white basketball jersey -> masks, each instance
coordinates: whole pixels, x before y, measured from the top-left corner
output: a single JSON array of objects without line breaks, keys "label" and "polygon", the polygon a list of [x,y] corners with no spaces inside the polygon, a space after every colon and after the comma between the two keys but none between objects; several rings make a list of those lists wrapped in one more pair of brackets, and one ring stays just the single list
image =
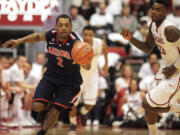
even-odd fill
[{"label": "white basketball jersey", "polygon": [[93,38],[93,43],[92,47],[94,51],[94,56],[91,63],[91,69],[90,70],[86,70],[82,68],[81,69],[81,73],[83,77],[84,80],[84,76],[88,76],[90,74],[98,74],[99,73],[98,70],[98,59],[102,51],[102,40],[98,38]]},{"label": "white basketball jersey", "polygon": [[161,53],[163,64],[162,66],[164,67],[172,64],[176,62],[176,61],[180,56],[180,40],[179,40],[175,42],[170,42],[166,40],[166,37],[164,33],[165,32],[165,28],[168,26],[173,26],[171,25],[175,26],[174,24],[170,22],[166,19],[165,19],[161,25],[157,28],[155,23],[153,21],[152,25],[151,30],[155,41]]}]

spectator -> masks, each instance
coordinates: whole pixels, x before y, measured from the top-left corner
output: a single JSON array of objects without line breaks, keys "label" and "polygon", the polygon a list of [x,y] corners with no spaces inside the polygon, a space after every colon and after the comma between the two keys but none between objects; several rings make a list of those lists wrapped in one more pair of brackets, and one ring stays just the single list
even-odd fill
[{"label": "spectator", "polygon": [[131,10],[133,14],[134,15],[139,18],[142,16],[144,16],[147,12],[147,8],[148,2],[147,4],[146,0],[130,0],[129,3],[129,4],[131,8]]},{"label": "spectator", "polygon": [[121,32],[123,28],[127,28],[128,29],[133,33],[135,32],[135,29],[136,31],[138,27],[138,23],[136,18],[134,17],[136,16],[131,15],[131,10],[129,5],[123,5],[122,14],[123,15],[119,15],[115,17],[114,23],[113,27],[115,32],[119,33]]},{"label": "spectator", "polygon": [[0,118],[3,122],[4,121],[8,120],[8,115],[9,101],[11,97],[10,92],[8,88],[9,82],[10,82],[9,73],[7,69],[8,61],[6,57],[1,56],[0,59]]},{"label": "spectator", "polygon": [[153,9],[149,8],[147,14],[147,15],[141,17],[140,20],[141,21],[146,21],[148,25],[149,27],[152,21],[151,15],[152,17],[151,13],[152,15],[152,10]]},{"label": "spectator", "polygon": [[86,21],[82,16],[78,14],[79,10],[78,12],[78,7],[77,7],[73,5],[72,5],[69,10],[71,18],[72,18],[72,22],[73,28],[71,29],[79,35],[81,35],[81,34],[83,27],[87,25]]},{"label": "spectator", "polygon": [[[141,41],[145,41],[147,36],[148,30],[148,26],[146,21],[143,21],[139,24],[141,25],[139,29],[135,31],[135,33],[133,35],[134,37]],[[130,56],[133,57],[145,57],[146,55],[144,52],[137,48],[133,45],[131,45],[131,51]]]},{"label": "spectator", "polygon": [[115,81],[115,88],[117,93],[123,89],[126,90],[129,88],[129,84],[131,80],[133,77],[133,73],[131,65],[127,64],[125,64],[124,66],[123,64],[121,75],[121,77],[118,77]]},{"label": "spectator", "polygon": [[91,15],[95,13],[95,8],[91,5],[90,0],[83,0],[82,3],[82,4],[79,8],[79,14],[83,16],[88,23],[89,21],[89,20],[91,16]]},{"label": "spectator", "polygon": [[155,62],[158,62],[158,58],[156,54],[151,54],[149,57],[148,62],[144,63],[141,67],[138,73],[138,77],[142,79],[145,77],[150,76],[154,75],[153,74],[151,67],[151,64]]},{"label": "spectator", "polygon": [[116,95],[115,94],[114,99],[117,104],[117,115],[115,116],[119,117],[123,115],[122,109],[123,101],[123,96],[125,96],[128,92],[129,85],[131,81],[134,76],[133,71],[131,65],[127,64],[125,64],[122,69],[122,76],[116,79],[115,81],[115,85]]},{"label": "spectator", "polygon": [[[144,110],[142,107],[141,102],[142,104],[142,100],[141,93],[139,91],[138,85],[138,81],[136,79],[132,79],[130,83],[129,90],[129,94],[127,94],[127,95],[123,97],[123,101],[125,104],[123,105],[123,109],[124,113],[123,120],[121,124],[121,126],[126,127],[144,127],[145,123],[145,120],[143,119],[144,113],[143,114]],[[115,121],[113,122],[113,126],[119,126],[120,124],[119,122]]]},{"label": "spectator", "polygon": [[105,0],[105,3],[107,8],[106,9],[106,13],[109,13],[113,16],[120,14],[121,14],[122,10],[122,1],[120,0]]},{"label": "spectator", "polygon": [[180,29],[180,3],[179,5],[175,5],[172,13],[171,13],[166,17],[171,21]]},{"label": "spectator", "polygon": [[23,91],[17,92],[16,92],[13,103],[13,107],[15,114],[16,118],[15,121],[19,123],[17,124],[24,125],[32,125],[27,121],[26,120],[24,116],[24,113],[22,109],[22,97],[23,99],[25,89],[34,89],[34,87],[30,85],[25,84],[24,81],[24,75],[23,68],[25,65],[26,61],[26,57],[22,56],[19,56],[16,62],[13,66],[11,66],[9,70],[10,70],[10,81],[11,81],[13,86],[15,86],[19,87],[23,89]]},{"label": "spectator", "polygon": [[132,108],[138,116],[143,110],[141,103],[142,103],[142,98],[138,87],[138,83],[136,79],[132,79],[130,83],[129,92],[130,93],[123,97],[123,99],[124,103],[128,103],[127,104],[132,106],[134,108]]},{"label": "spectator", "polygon": [[43,66],[45,62],[45,55],[42,53],[38,53],[40,54],[37,54],[36,58],[36,62],[32,64],[32,69],[30,73],[31,78],[34,78],[30,81],[31,83],[31,85],[37,85],[40,80],[41,79]]},{"label": "spectator", "polygon": [[106,7],[105,3],[100,3],[99,6],[99,12],[92,15],[90,19],[90,25],[94,27],[96,31],[96,34],[104,38],[105,38],[104,36],[110,32],[112,28],[113,18],[114,17],[110,14],[105,12],[106,8]]},{"label": "spectator", "polygon": [[[35,120],[31,117],[32,101],[33,93],[34,95],[34,90],[32,90],[26,89],[26,91],[24,95],[24,103],[23,107],[24,115],[25,116],[27,121],[33,125],[37,124]],[[29,85],[31,85],[35,87],[36,87],[38,82],[36,81],[36,77],[34,77],[31,71],[32,71],[32,64],[30,62],[26,62],[26,63],[23,70],[24,70],[25,80],[24,82]],[[40,57],[39,55],[38,57]]]}]

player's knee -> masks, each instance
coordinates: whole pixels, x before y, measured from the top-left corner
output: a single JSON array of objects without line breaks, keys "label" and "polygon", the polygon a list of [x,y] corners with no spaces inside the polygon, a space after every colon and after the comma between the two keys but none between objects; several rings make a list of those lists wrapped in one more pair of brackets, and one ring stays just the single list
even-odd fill
[{"label": "player's knee", "polygon": [[53,107],[52,108],[50,112],[51,116],[55,118],[59,116],[60,112],[60,111]]},{"label": "player's knee", "polygon": [[146,122],[150,125],[155,124],[157,121],[157,114],[149,111],[145,111],[145,116]]},{"label": "player's knee", "polygon": [[142,106],[145,110],[152,111],[153,109],[148,103],[145,97],[142,102]]},{"label": "player's knee", "polygon": [[33,107],[33,111],[38,112],[39,112],[45,109],[46,107],[46,105],[42,103],[38,102],[33,102],[32,109]]},{"label": "player's knee", "polygon": [[77,106],[73,106],[72,109],[69,114],[71,118],[72,117],[75,117],[77,112]]}]

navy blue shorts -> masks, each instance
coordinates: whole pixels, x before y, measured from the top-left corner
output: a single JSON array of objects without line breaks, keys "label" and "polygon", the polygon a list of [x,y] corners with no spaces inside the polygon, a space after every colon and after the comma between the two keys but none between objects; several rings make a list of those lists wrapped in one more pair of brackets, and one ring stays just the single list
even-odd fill
[{"label": "navy blue shorts", "polygon": [[58,82],[51,82],[51,81],[44,78],[40,81],[40,82],[37,87],[33,98],[33,102],[40,102],[46,104],[51,104],[62,109],[69,109],[73,104],[80,94],[80,85],[61,84],[58,84]]}]

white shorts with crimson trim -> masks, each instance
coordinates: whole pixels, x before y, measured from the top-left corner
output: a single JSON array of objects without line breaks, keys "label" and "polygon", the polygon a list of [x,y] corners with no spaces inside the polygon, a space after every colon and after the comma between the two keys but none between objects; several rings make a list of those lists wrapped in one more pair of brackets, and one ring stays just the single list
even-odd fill
[{"label": "white shorts with crimson trim", "polygon": [[82,81],[84,81],[82,85],[81,86],[81,93],[83,100],[84,103],[88,105],[95,105],[97,100],[97,97],[99,89],[99,75],[97,74],[92,74],[87,77],[89,78],[86,78]]},{"label": "white shorts with crimson trim", "polygon": [[[156,85],[153,89],[146,94],[146,99],[148,103],[151,107],[167,107],[175,103],[180,96],[180,75],[179,73],[175,74],[169,79],[165,79],[165,77],[161,74],[159,72],[153,81],[154,85]],[[157,77],[158,75],[162,77]]]}]

